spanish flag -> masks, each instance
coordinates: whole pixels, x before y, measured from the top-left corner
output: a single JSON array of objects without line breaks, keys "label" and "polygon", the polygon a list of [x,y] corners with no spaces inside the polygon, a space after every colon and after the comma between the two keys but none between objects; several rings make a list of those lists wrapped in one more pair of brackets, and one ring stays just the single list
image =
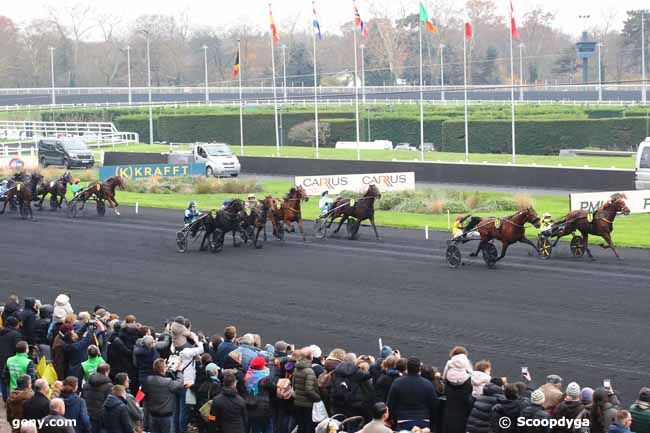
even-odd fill
[{"label": "spanish flag", "polygon": [[272,12],[271,8],[271,4],[269,2],[269,15],[270,27],[272,35],[273,41],[276,45],[280,40],[277,28]]},{"label": "spanish flag", "polygon": [[239,52],[238,50],[236,57],[233,68],[233,75],[234,77],[238,77],[240,70],[240,63],[239,56]]}]

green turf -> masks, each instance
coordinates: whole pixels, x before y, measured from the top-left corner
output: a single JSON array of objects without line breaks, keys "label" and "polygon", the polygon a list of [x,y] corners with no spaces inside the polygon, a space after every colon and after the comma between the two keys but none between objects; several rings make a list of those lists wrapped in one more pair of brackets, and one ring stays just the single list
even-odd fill
[{"label": "green turf", "polygon": [[[577,167],[634,169],[635,163],[635,157],[601,157],[593,156],[563,157],[548,155],[519,155],[516,164],[527,165]],[[404,151],[365,150],[361,152],[361,159],[384,161],[389,160],[412,161],[420,159],[420,152]],[[107,151],[152,152],[169,152],[169,145],[158,145],[139,144],[103,149]],[[502,154],[470,154],[469,161],[475,163],[489,163],[510,164],[512,155]],[[321,158],[328,159],[356,160],[357,156],[356,150],[344,150],[329,148],[321,148],[320,153]],[[437,152],[425,152],[426,161],[465,162],[465,155],[461,153]],[[280,148],[280,155],[284,157],[315,158],[315,149],[306,147],[287,147]],[[274,157],[276,150],[274,146],[245,146],[244,151],[246,156],[255,156]],[[240,146],[232,145],[232,149],[235,153],[240,154]],[[186,150],[190,147],[186,146],[174,146],[174,150]]]},{"label": "green turf", "polygon": [[[169,208],[181,210],[185,208],[190,200],[197,200],[200,209],[207,210],[220,207],[223,200],[235,197],[245,199],[246,194],[196,194],[192,195],[174,194],[145,194],[119,191],[117,196],[121,204],[132,205],[138,204],[142,207]],[[440,215],[386,211],[376,211],[376,221],[378,225],[392,227],[416,229],[423,229],[427,225],[431,230],[442,231],[449,231],[449,219],[447,214]],[[650,247],[650,232],[638,228],[650,226],[650,214],[645,214],[618,218],[615,223],[614,240],[617,245],[633,247]],[[534,206],[538,213],[549,212],[556,218],[560,217],[568,212],[568,197],[541,196],[533,196]],[[280,181],[263,181],[264,192],[256,193],[258,198],[268,194],[278,197],[284,196],[290,187],[290,182]],[[314,197],[302,205],[305,219],[315,219],[319,214],[317,204],[318,198]],[[479,216],[507,216],[513,212],[496,212],[489,214],[482,214]],[[512,196],[508,193],[480,193],[492,197],[499,197]],[[528,231],[529,238],[534,239],[537,235],[537,229],[529,226]],[[182,220],[182,215],[179,211],[179,226]],[[456,215],[449,215],[452,220]]]}]

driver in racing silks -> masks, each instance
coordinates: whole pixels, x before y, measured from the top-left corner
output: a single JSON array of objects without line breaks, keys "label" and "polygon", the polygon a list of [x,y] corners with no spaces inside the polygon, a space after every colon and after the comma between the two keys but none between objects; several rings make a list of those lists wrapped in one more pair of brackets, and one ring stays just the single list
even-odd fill
[{"label": "driver in racing silks", "polygon": [[319,201],[319,208],[321,212],[321,215],[324,215],[328,213],[331,209],[333,205],[333,200],[329,197],[329,193],[328,191],[324,191],[321,195],[321,199]]},{"label": "driver in racing silks", "polygon": [[[453,239],[464,237],[469,233],[476,229],[477,225],[481,222],[481,218],[470,215],[458,215],[452,228]],[[463,243],[470,239],[463,239]]]},{"label": "driver in racing silks", "polygon": [[[184,222],[185,226],[189,225],[195,221],[199,218],[201,214],[198,210],[196,201],[193,200],[189,202],[188,207],[184,212]],[[198,229],[198,225],[192,228],[191,233],[192,237],[196,236]]]}]

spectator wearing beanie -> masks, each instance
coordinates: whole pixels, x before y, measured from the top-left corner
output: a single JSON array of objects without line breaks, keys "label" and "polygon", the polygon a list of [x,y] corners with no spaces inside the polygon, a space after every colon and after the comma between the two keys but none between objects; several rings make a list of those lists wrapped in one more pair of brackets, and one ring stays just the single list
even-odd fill
[{"label": "spectator wearing beanie", "polygon": [[271,397],[276,391],[276,387],[269,379],[269,370],[265,359],[261,356],[257,356],[250,362],[249,369],[246,373],[244,380],[246,393],[245,398],[247,405],[249,428],[249,433],[271,433],[272,429],[271,418],[272,413],[270,403]]},{"label": "spectator wearing beanie", "polygon": [[[580,400],[580,396],[581,390],[579,385],[575,382],[572,382],[566,387],[565,398],[556,408],[553,414],[554,419],[561,419],[572,420],[577,418],[584,409],[584,406]],[[564,427],[558,426],[553,429],[553,433],[572,433],[570,428],[565,425]]]},{"label": "spectator wearing beanie", "polygon": [[39,316],[34,325],[34,335],[35,343],[38,347],[41,354],[46,357],[46,360],[52,361],[50,342],[48,339],[48,330],[52,320],[53,306],[48,304],[47,304],[40,307],[39,312]]},{"label": "spectator wearing beanie", "polygon": [[[520,399],[518,387],[514,384],[509,384],[505,386],[504,393],[505,398],[495,405],[492,411],[491,418],[491,431],[494,433],[518,433],[517,419],[521,414],[523,407],[523,400]],[[509,419],[510,423],[508,428],[502,427],[498,420],[505,417]]]},{"label": "spectator wearing beanie", "polygon": [[471,394],[473,390],[471,382],[471,375],[472,371],[468,356],[467,350],[463,347],[458,346],[453,348],[450,354],[450,359],[445,366],[442,377],[445,384],[445,391],[446,399],[442,425],[444,433],[466,433],[466,424],[473,405]]},{"label": "spectator wearing beanie", "polygon": [[650,433],[650,388],[645,387],[641,389],[637,400],[630,408],[632,419],[632,428],[635,433]]},{"label": "spectator wearing beanie", "polygon": [[584,387],[586,388],[583,388],[580,394],[580,400],[583,405],[586,409],[590,409],[593,402],[593,395],[594,391],[593,389],[589,387]]},{"label": "spectator wearing beanie", "polygon": [[[545,399],[544,393],[540,388],[531,394],[531,404],[522,410],[521,416],[529,420],[541,420],[549,418],[549,413],[544,409]],[[551,429],[547,426],[538,425],[540,426],[524,426],[519,429],[519,433],[549,433]]]},{"label": "spectator wearing beanie", "polygon": [[[489,382],[482,387],[482,393],[474,402],[472,410],[468,419],[466,429],[468,433],[489,433],[492,412],[494,407],[500,402],[506,400],[502,386]],[[476,367],[481,367],[479,362]],[[499,378],[501,384],[502,382]]]},{"label": "spectator wearing beanie", "polygon": [[564,395],[562,389],[562,378],[555,374],[547,376],[547,382],[539,388],[544,394],[545,398],[544,408],[551,414],[555,409],[564,399]]},{"label": "spectator wearing beanie", "polygon": [[398,430],[410,430],[414,427],[425,428],[430,428],[436,425],[436,419],[437,397],[435,389],[432,382],[420,376],[421,364],[418,358],[409,358],[407,362],[407,375],[397,379],[393,382],[388,395],[387,403],[389,410],[391,419],[396,425]]}]

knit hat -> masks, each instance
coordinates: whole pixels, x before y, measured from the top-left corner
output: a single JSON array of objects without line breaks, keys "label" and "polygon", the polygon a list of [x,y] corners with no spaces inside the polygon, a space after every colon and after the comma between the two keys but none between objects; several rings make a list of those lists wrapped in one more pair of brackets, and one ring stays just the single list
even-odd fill
[{"label": "knit hat", "polygon": [[320,347],[316,345],[310,345],[309,348],[313,358],[316,359],[321,357],[322,355],[322,351]]},{"label": "knit hat", "polygon": [[250,361],[249,367],[254,370],[259,370],[264,369],[267,365],[265,358],[261,356],[257,356]]},{"label": "knit hat", "polygon": [[637,403],[646,403],[646,404],[650,403],[650,388],[646,387],[642,387],[639,393],[639,396],[637,400]]},{"label": "knit hat", "polygon": [[69,332],[73,330],[73,328],[72,324],[68,323],[65,323],[60,326],[59,331],[61,334],[65,335]]},{"label": "knit hat", "polygon": [[531,402],[534,404],[539,405],[543,405],[545,401],[545,397],[543,392],[539,389],[534,391],[531,395]]},{"label": "knit hat", "polygon": [[283,340],[280,340],[275,343],[274,348],[276,353],[284,353],[287,351],[288,347],[289,346],[287,342]]},{"label": "knit hat", "polygon": [[580,399],[583,404],[588,404],[592,402],[593,400],[593,395],[594,391],[593,389],[589,387],[584,387],[580,393]]},{"label": "knit hat", "polygon": [[392,355],[393,354],[393,350],[390,346],[384,345],[381,349],[380,353],[380,357],[381,359],[385,359]]},{"label": "knit hat", "polygon": [[579,384],[575,382],[570,382],[572,383],[569,383],[566,389],[566,395],[570,397],[577,398],[580,396],[580,388]]},{"label": "knit hat", "polygon": [[208,376],[213,376],[219,372],[219,367],[214,363],[209,363],[206,367],[206,369],[205,369]]},{"label": "knit hat", "polygon": [[548,384],[559,385],[562,383],[562,378],[558,375],[553,374],[548,376],[547,377],[547,382]]}]

